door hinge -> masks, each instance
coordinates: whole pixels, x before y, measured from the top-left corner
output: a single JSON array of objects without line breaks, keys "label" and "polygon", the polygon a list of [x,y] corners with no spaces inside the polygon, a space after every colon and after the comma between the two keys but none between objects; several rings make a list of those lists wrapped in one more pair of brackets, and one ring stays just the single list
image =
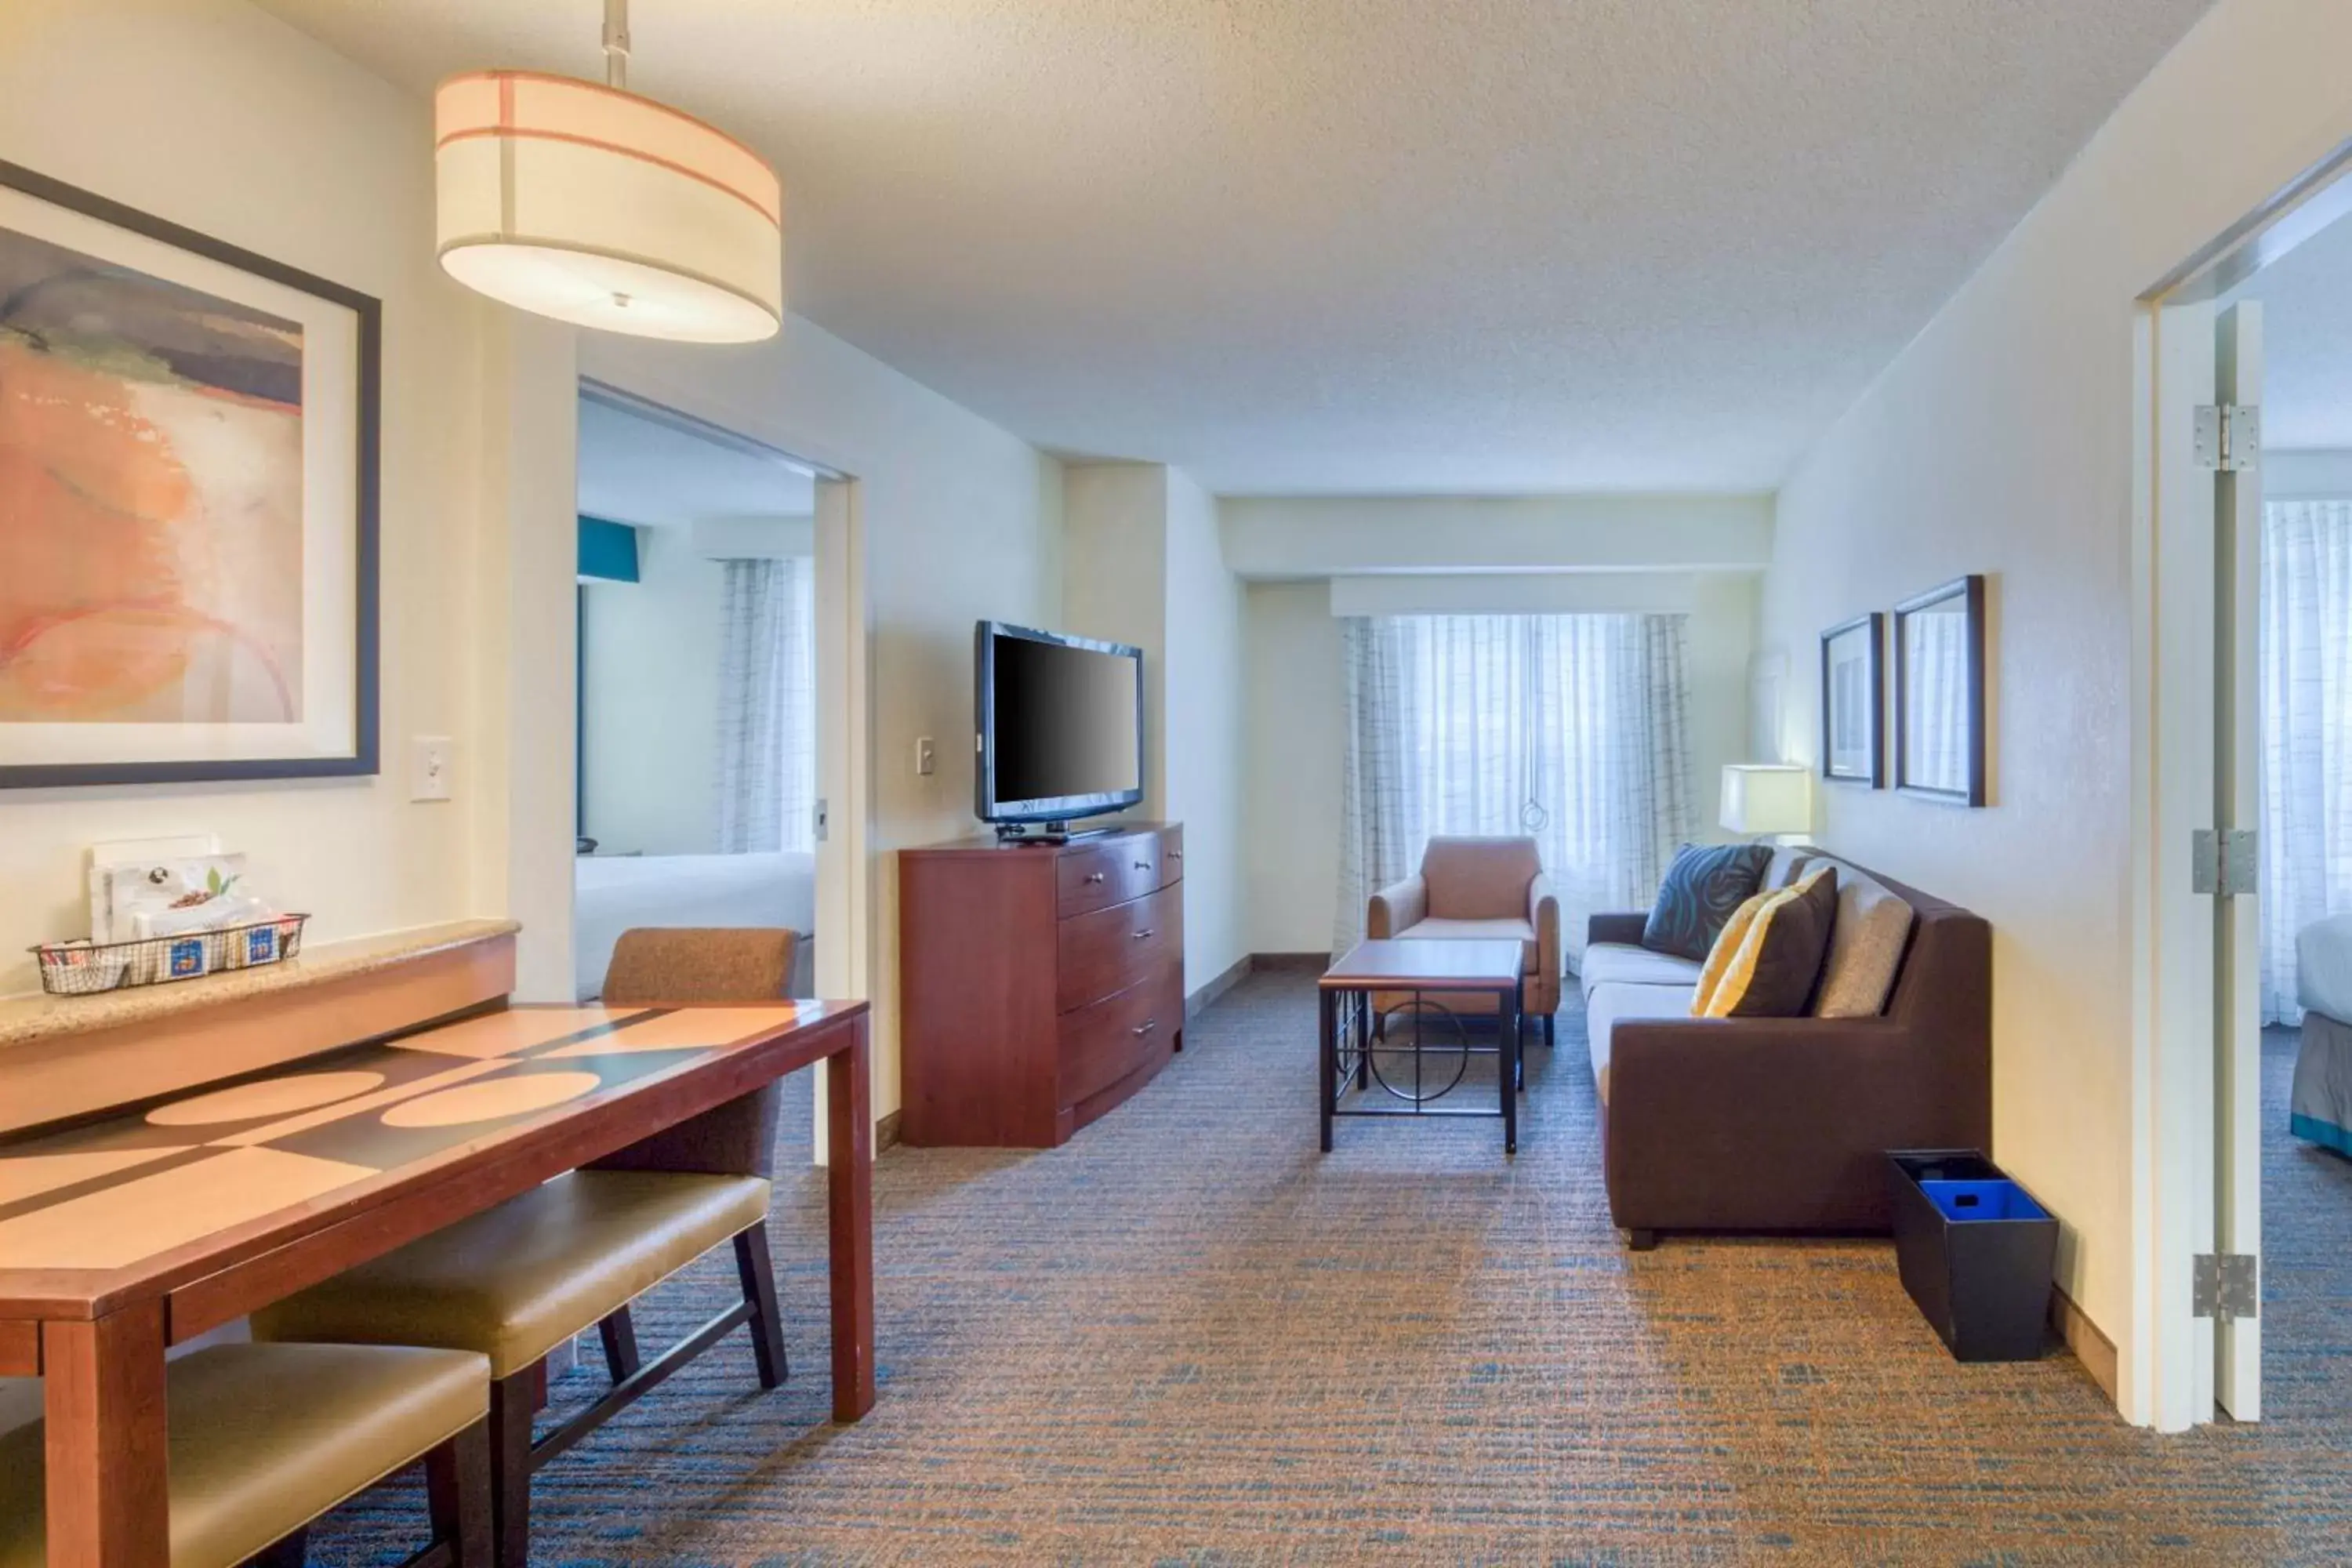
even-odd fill
[{"label": "door hinge", "polygon": [[2258,405],[2200,405],[2194,412],[2194,456],[2198,468],[2236,472],[2255,468],[2261,446],[2261,413]]},{"label": "door hinge", "polygon": [[2193,1258],[2192,1310],[2195,1317],[2223,1321],[2259,1317],[2258,1264],[2255,1256],[2238,1254],[2200,1254]]},{"label": "door hinge", "polygon": [[2195,829],[2192,834],[2192,892],[2224,897],[2252,896],[2258,889],[2259,863],[2257,833],[2253,829]]},{"label": "door hinge", "polygon": [[828,840],[829,820],[828,801],[820,797],[814,804],[813,814],[814,839],[821,844]]}]

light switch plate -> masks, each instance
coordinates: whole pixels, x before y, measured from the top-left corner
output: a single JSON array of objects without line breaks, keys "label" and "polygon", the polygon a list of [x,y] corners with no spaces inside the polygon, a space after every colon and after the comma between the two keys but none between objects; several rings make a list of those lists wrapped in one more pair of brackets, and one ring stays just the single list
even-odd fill
[{"label": "light switch plate", "polygon": [[440,736],[418,736],[414,739],[412,756],[412,800],[415,802],[447,801],[453,797],[454,742],[450,738]]},{"label": "light switch plate", "polygon": [[916,771],[919,776],[929,776],[936,773],[936,753],[934,741],[932,737],[919,737],[916,742]]}]

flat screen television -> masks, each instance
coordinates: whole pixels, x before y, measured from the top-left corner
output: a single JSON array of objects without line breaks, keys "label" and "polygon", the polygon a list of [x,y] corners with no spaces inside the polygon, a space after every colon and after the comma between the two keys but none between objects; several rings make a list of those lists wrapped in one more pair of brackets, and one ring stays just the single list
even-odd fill
[{"label": "flat screen television", "polygon": [[976,815],[1003,829],[1020,824],[1066,824],[1076,819],[1131,807],[1142,797],[1142,654],[1134,647],[983,620],[977,626],[975,641]]}]

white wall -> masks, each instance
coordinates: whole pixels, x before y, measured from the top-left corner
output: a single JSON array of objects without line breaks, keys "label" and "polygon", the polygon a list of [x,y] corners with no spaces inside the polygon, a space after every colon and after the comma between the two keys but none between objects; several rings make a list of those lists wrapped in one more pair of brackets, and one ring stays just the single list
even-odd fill
[{"label": "white wall", "polygon": [[1993,577],[1992,676],[1999,764],[1990,809],[1969,812],[1845,787],[1828,791],[1823,837],[1832,847],[1986,915],[1995,939],[1995,1152],[2063,1220],[2062,1285],[2122,1352],[2126,1414],[2145,1415],[2144,1309],[2136,1304],[2131,957],[2128,952],[2131,606],[2128,601],[2134,422],[2133,299],[2352,133],[2341,61],[2352,56],[2352,9],[2332,0],[2221,0],[2104,127],[2032,214],[1802,462],[1780,497],[1773,563],[1763,595],[1763,643],[1790,652],[1790,754],[1815,756],[1815,635],[1824,626],[1967,571]]},{"label": "white wall", "polygon": [[1183,822],[1185,832],[1186,984],[1196,992],[1249,952],[1242,904],[1244,709],[1241,584],[1224,565],[1215,500],[1182,473],[1154,463],[1069,465],[1065,470],[1062,502],[1063,630],[1139,646],[1144,651],[1145,797],[1136,815]]},{"label": "white wall", "polygon": [[1772,498],[1762,495],[1562,495],[1526,497],[1324,497],[1229,498],[1221,503],[1225,560],[1233,571],[1251,579],[1316,578],[1352,574],[1634,571],[1760,571],[1771,558]]},{"label": "white wall", "polygon": [[2306,499],[2331,499],[2352,497],[2352,450],[2311,448],[2297,450],[2263,451],[2259,470],[2265,500]]},{"label": "white wall", "polygon": [[1244,754],[1247,722],[1244,677],[1243,587],[1222,559],[1216,500],[1180,470],[1169,469],[1166,483],[1165,771],[1170,815],[1185,824],[1185,945],[1188,988],[1198,991],[1249,954],[1241,865],[1244,837]]},{"label": "white wall", "polygon": [[[289,907],[312,910],[317,940],[406,928],[493,909],[469,853],[481,805],[469,644],[477,607],[471,566],[478,514],[478,310],[434,267],[429,109],[263,13],[233,0],[9,0],[0,7],[0,157],[378,297],[383,303],[382,551],[383,776],[368,779],[9,792],[0,807],[0,993],[37,984],[22,950],[35,941],[86,934],[82,850],[94,840],[214,829],[250,855],[257,883]],[[406,797],[409,736],[457,736],[457,802],[413,805]]]},{"label": "white wall", "polygon": [[1345,688],[1339,626],[1331,612],[1329,584],[1309,581],[1248,584],[1244,609],[1248,730],[1245,752],[1245,878],[1248,949],[1260,953],[1328,952],[1333,939],[1339,874],[1339,823],[1345,746]]},{"label": "white wall", "polygon": [[722,654],[723,567],[700,552],[696,537],[684,528],[637,529],[640,581],[588,583],[581,636],[586,688],[582,740],[586,810],[583,831],[598,840],[601,853],[706,854],[715,851],[719,671]]},{"label": "white wall", "polygon": [[1748,667],[1755,644],[1756,578],[1748,574],[1626,573],[1529,574],[1347,576],[1322,582],[1251,584],[1247,598],[1248,743],[1246,774],[1250,951],[1265,952],[1324,951],[1330,944],[1337,917],[1345,737],[1342,658],[1338,616],[1416,614],[1672,614],[1685,616],[1695,837],[1717,840],[1717,785],[1724,764],[1748,759]]}]

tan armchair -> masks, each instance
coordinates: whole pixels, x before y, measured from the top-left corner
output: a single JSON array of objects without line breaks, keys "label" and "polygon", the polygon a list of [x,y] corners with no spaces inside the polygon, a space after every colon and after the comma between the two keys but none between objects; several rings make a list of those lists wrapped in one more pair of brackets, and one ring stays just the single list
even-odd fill
[{"label": "tan armchair", "polygon": [[1367,911],[1367,936],[1422,940],[1518,940],[1525,945],[1523,1012],[1542,1019],[1546,1044],[1553,1039],[1555,1013],[1560,1004],[1562,966],[1558,902],[1532,837],[1432,837],[1418,874],[1374,893]]}]

